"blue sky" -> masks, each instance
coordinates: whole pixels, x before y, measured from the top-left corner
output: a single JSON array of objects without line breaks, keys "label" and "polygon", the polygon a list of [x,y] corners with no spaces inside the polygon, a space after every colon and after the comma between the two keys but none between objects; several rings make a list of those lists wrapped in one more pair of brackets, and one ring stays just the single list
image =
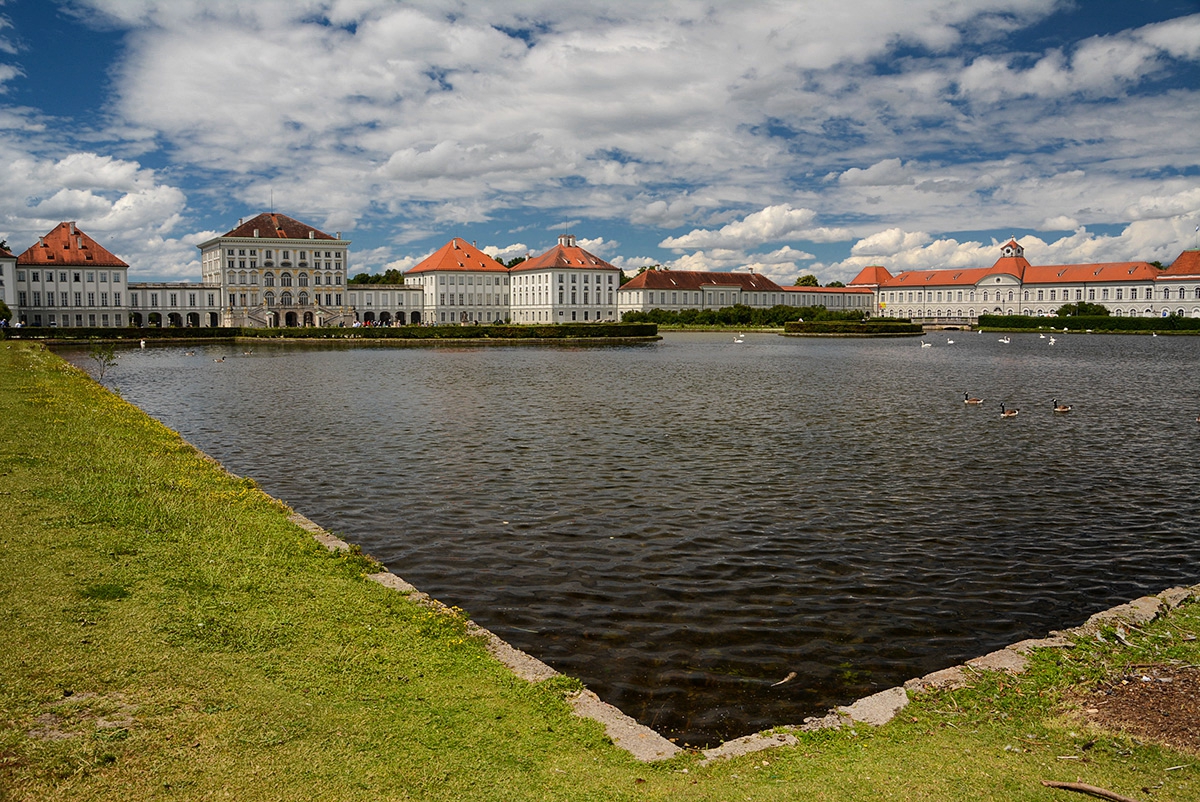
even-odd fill
[{"label": "blue sky", "polygon": [[756,270],[789,284],[802,272],[845,282],[867,263],[902,269],[991,265],[998,242],[1016,234],[1034,264],[1173,258],[1198,242],[1200,192],[1200,0],[905,0],[706,3],[690,0],[601,3],[594,0],[417,0],[403,3],[380,0],[0,0],[0,162],[9,165],[0,195],[0,234],[17,253],[62,220],[71,220],[130,263],[136,279],[199,280],[196,244],[270,208],[353,240],[353,270],[407,269],[453,236],[464,237],[502,258],[543,251],[568,230],[589,250],[626,269],[657,262],[677,269]]}]

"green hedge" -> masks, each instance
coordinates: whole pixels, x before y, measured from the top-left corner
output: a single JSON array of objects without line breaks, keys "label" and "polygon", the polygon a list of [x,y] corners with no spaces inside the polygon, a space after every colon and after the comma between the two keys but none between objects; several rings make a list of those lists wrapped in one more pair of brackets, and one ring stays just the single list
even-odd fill
[{"label": "green hedge", "polygon": [[784,305],[777,305],[770,308],[755,308],[742,304],[714,309],[697,309],[667,310],[656,308],[646,311],[628,311],[621,316],[624,322],[646,322],[670,326],[712,326],[779,327],[797,319],[812,320],[840,320],[861,321],[865,313],[860,310],[829,310],[822,306],[799,307]]},{"label": "green hedge", "polygon": [[4,328],[10,338],[19,339],[89,340],[94,339],[117,340],[164,339],[226,339],[241,335],[241,329],[233,328],[218,328],[198,327],[194,328],[85,327],[38,327],[25,326],[18,328]]},{"label": "green hedge", "polygon": [[657,336],[657,325],[650,323],[576,323],[568,324],[532,326],[506,325],[467,325],[336,328],[177,328],[141,328],[27,327],[4,329],[9,337],[20,339],[97,340],[231,339],[238,337],[288,339],[401,339],[427,340],[450,339],[568,339],[591,338],[644,338]]},{"label": "green hedge", "polygon": [[451,339],[566,339],[589,338],[641,338],[657,336],[657,325],[651,324],[601,323],[567,324],[531,326],[492,324],[465,325],[337,328],[307,328],[243,329],[240,336],[266,338],[331,339],[411,339],[428,340]]},{"label": "green hedge", "polygon": [[876,336],[899,335],[918,335],[923,333],[922,326],[905,320],[883,319],[876,318],[865,322],[839,321],[789,322],[784,325],[784,334],[838,334]]},{"label": "green hedge", "polygon": [[981,315],[978,320],[979,327],[1019,330],[1060,329],[1066,328],[1073,331],[1144,332],[1200,332],[1200,318],[1191,318],[1173,315],[1166,317],[1069,316],[1063,317],[1043,317],[1012,315]]}]

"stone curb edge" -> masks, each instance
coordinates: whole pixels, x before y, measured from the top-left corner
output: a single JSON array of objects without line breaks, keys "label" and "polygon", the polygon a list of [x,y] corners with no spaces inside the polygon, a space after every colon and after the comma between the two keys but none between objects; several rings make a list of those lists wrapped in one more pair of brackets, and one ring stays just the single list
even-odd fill
[{"label": "stone curb edge", "polygon": [[[909,703],[909,694],[933,690],[950,690],[967,686],[972,675],[984,671],[1003,671],[1014,674],[1022,673],[1028,665],[1027,655],[1036,649],[1073,647],[1073,638],[1097,636],[1102,628],[1145,624],[1193,599],[1200,599],[1200,585],[1176,587],[1095,613],[1080,627],[1052,631],[1047,638],[1024,640],[958,665],[936,671],[828,711],[824,716],[806,718],[802,724],[781,726],[769,732],[754,733],[702,751],[700,765],[798,743],[794,733],[865,724],[877,726],[885,724]],[[567,697],[576,715],[599,722],[615,745],[642,762],[670,759],[684,750],[657,732],[640,724],[587,689]],[[534,683],[560,675],[554,668],[512,646],[478,624],[468,621],[468,633],[483,638],[488,652],[521,679]],[[417,589],[391,571],[368,574],[367,579],[408,595],[414,602],[448,613],[450,608]],[[331,551],[350,551],[350,545],[293,510],[288,518],[313,535],[314,539]]]},{"label": "stone curb edge", "polygon": [[[593,720],[604,726],[606,734],[616,745],[638,760],[648,762],[672,758],[683,750],[657,732],[640,724],[617,708],[603,701],[594,693],[586,689],[568,696],[567,701],[577,716]],[[538,659],[512,646],[490,631],[469,620],[467,624],[468,633],[483,639],[488,652],[521,679],[535,683],[560,675],[557,671]],[[368,579],[388,588],[407,594],[410,600],[434,610],[450,613],[450,607],[420,591],[397,575],[387,570],[367,575]],[[347,542],[333,535],[302,515],[293,511],[288,516],[291,521],[307,531],[324,547],[334,552],[347,551],[351,548]]]}]

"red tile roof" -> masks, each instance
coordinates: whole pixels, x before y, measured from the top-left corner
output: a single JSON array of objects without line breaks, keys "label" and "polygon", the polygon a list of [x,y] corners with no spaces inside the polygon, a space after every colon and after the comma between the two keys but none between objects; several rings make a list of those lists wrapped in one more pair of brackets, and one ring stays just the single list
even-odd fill
[{"label": "red tile roof", "polygon": [[863,268],[860,272],[849,284],[849,286],[856,286],[860,285],[877,286],[892,278],[892,274],[885,268],[881,266],[868,266]]},{"label": "red tile roof", "polygon": [[411,274],[441,271],[472,272],[508,272],[508,268],[460,238],[453,239],[405,273]]},{"label": "red tile roof", "polygon": [[1145,262],[1128,262],[1063,265],[1031,265],[1021,256],[1002,257],[990,268],[942,269],[919,271],[906,271],[880,284],[882,288],[889,289],[925,286],[973,286],[988,276],[1004,274],[1016,276],[1023,284],[1091,283],[1125,281],[1151,281],[1160,274],[1153,266]]},{"label": "red tile roof", "polygon": [[656,270],[650,269],[636,276],[621,287],[622,290],[659,289],[674,289],[693,290],[714,286],[739,286],[745,291],[778,291],[783,288],[761,274],[697,271]]},{"label": "red tile roof", "polygon": [[77,228],[74,222],[62,222],[17,258],[17,264],[24,266],[80,266],[103,267],[129,267],[126,263],[101,246],[97,242]]},{"label": "red tile roof", "polygon": [[1190,249],[1181,253],[1168,269],[1159,275],[1165,278],[1200,277],[1200,249]]},{"label": "red tile roof", "polygon": [[1026,271],[1024,282],[1030,284],[1106,282],[1125,281],[1152,281],[1159,275],[1159,271],[1147,262],[1122,262],[1120,263],[1106,263],[1042,266],[1032,266]]},{"label": "red tile roof", "polygon": [[226,233],[224,237],[288,239],[305,240],[310,239],[333,240],[338,239],[320,231],[309,225],[279,213],[261,213],[253,218],[240,222],[238,226]]},{"label": "red tile roof", "polygon": [[934,286],[943,286],[952,285],[961,286],[974,285],[992,272],[990,268],[971,268],[967,269],[940,269],[920,271],[905,271],[882,283],[880,288],[889,289]]},{"label": "red tile roof", "polygon": [[873,294],[874,290],[872,287],[862,286],[832,287],[821,287],[794,285],[788,286],[781,286],[780,289],[786,292],[805,293],[868,294]]},{"label": "red tile roof", "polygon": [[583,249],[577,246],[573,235],[559,236],[558,244],[546,252],[516,265],[512,269],[513,273],[551,268],[576,268],[604,270],[617,270],[618,268]]},{"label": "red tile roof", "polygon": [[10,250],[6,247],[0,245],[0,257],[14,257]]}]

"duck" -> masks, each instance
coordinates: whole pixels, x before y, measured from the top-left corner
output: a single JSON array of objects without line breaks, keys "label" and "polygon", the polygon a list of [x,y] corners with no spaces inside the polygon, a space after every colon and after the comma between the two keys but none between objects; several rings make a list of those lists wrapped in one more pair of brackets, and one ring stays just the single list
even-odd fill
[{"label": "duck", "polygon": [[1059,404],[1055,398],[1052,403],[1053,403],[1053,411],[1056,413],[1067,413],[1072,410],[1072,406],[1064,404]]},{"label": "duck", "polygon": [[1004,418],[1016,417],[1019,413],[1019,409],[1006,409],[1004,403],[1001,403],[1001,417]]},{"label": "duck", "polygon": [[984,399],[976,397],[970,397],[968,392],[964,392],[964,403],[968,405],[983,405]]}]

